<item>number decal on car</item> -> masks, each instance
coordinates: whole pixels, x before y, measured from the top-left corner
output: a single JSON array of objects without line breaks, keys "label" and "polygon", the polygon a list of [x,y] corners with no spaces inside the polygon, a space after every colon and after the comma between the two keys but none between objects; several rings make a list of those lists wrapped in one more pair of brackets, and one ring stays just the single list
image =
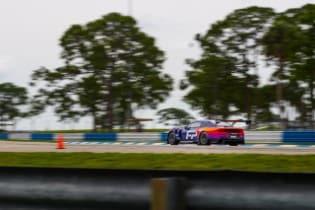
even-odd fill
[{"label": "number decal on car", "polygon": [[186,140],[193,140],[196,136],[197,138],[197,132],[195,131],[191,132],[187,132],[186,135]]}]

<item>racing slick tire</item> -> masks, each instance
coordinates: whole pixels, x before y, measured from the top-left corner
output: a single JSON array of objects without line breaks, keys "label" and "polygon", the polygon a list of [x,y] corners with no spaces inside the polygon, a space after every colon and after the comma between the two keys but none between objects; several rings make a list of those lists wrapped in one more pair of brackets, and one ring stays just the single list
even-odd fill
[{"label": "racing slick tire", "polygon": [[173,145],[177,145],[179,142],[179,140],[177,140],[174,133],[172,132],[170,133],[169,133],[167,141],[168,144]]},{"label": "racing slick tire", "polygon": [[210,143],[210,141],[209,141],[207,133],[203,132],[202,132],[199,137],[198,144],[199,145],[209,145]]}]

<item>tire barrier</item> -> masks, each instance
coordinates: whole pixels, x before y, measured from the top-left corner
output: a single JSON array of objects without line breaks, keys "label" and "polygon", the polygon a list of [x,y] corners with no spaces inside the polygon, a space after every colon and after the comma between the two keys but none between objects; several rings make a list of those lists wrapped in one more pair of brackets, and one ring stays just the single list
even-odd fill
[{"label": "tire barrier", "polygon": [[[62,134],[66,141],[107,141],[111,142],[116,141],[137,141],[137,142],[141,141],[145,142],[149,141],[158,142],[166,142],[167,138],[167,132],[160,133],[140,132],[130,132],[126,133],[66,133]],[[315,131],[245,131],[245,143],[292,143],[298,144],[309,143],[315,143]],[[26,133],[28,132],[15,133],[0,133],[0,139],[5,140],[33,140],[56,141],[58,133]]]}]

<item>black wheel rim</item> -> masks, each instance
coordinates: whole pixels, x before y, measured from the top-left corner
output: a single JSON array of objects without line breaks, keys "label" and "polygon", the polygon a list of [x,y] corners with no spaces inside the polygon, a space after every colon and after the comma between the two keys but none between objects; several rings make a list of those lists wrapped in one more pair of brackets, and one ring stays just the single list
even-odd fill
[{"label": "black wheel rim", "polygon": [[169,144],[173,144],[175,141],[174,135],[172,134],[170,134],[169,137]]},{"label": "black wheel rim", "polygon": [[207,144],[208,138],[207,140],[207,136],[203,134],[201,137],[201,144]]}]

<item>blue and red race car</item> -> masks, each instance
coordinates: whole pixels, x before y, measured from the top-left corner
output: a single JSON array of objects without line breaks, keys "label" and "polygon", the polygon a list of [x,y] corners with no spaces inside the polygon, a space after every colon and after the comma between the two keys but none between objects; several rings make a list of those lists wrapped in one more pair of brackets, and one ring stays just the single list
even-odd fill
[{"label": "blue and red race car", "polygon": [[168,132],[167,143],[172,145],[176,145],[181,142],[187,142],[196,143],[200,145],[207,145],[215,143],[216,144],[228,144],[234,146],[245,143],[244,134],[244,129],[240,128],[236,128],[232,126],[221,126],[215,122],[210,120],[198,120],[200,121],[195,121],[188,125],[183,128],[173,128]]}]

